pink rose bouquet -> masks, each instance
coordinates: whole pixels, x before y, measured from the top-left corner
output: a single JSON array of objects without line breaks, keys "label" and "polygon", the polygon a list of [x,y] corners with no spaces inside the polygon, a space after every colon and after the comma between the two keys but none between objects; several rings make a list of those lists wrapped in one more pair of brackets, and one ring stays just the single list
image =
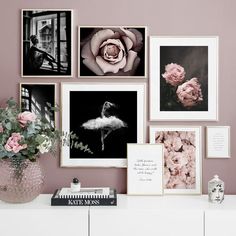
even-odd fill
[{"label": "pink rose bouquet", "polygon": [[165,66],[165,73],[163,74],[162,75],[166,82],[167,83],[175,87],[179,85],[184,82],[185,76],[185,71],[183,67],[175,63],[172,63]]},{"label": "pink rose bouquet", "polygon": [[[67,135],[65,138],[57,129],[52,129],[47,120],[37,116],[33,113],[29,111],[21,112],[18,106],[14,100],[10,99],[7,103],[7,108],[0,108],[0,159],[5,158],[24,159],[28,159],[33,161],[41,154],[56,151],[56,145],[58,142],[63,140],[64,144],[72,146],[71,145],[69,140],[73,140],[73,144],[76,146],[78,137],[74,135]],[[79,147],[82,151],[92,152],[89,148],[81,143]],[[57,109],[53,108],[55,110]]]},{"label": "pink rose bouquet", "polygon": [[202,93],[201,86],[197,78],[192,78],[192,79],[178,86],[176,93],[179,100],[185,108],[186,107],[191,107],[195,106],[201,102],[203,101],[203,97]]},{"label": "pink rose bouquet", "polygon": [[33,161],[37,158],[40,153],[40,146],[46,142],[44,141],[50,139],[50,146],[45,147],[48,152],[54,151],[56,143],[60,136],[58,130],[52,130],[45,119],[42,120],[33,113],[28,111],[21,112],[18,106],[14,100],[10,99],[7,103],[7,108],[0,108],[0,158],[11,158],[28,159]]}]

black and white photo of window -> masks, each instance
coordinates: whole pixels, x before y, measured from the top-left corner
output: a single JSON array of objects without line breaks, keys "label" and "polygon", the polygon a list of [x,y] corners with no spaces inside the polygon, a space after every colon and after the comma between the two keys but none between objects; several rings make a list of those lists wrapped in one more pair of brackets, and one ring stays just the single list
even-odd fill
[{"label": "black and white photo of window", "polygon": [[45,84],[31,83],[33,84],[25,83],[21,83],[20,86],[20,105],[22,112],[27,111],[29,111],[35,113],[38,117],[46,119],[48,123],[51,127],[53,130],[55,127],[55,112],[50,109],[55,106],[55,84]]},{"label": "black and white photo of window", "polygon": [[35,77],[40,76],[51,77],[55,76],[66,77],[72,77],[72,10],[39,10],[33,9],[31,10],[22,10],[22,58],[21,71],[22,77]]}]

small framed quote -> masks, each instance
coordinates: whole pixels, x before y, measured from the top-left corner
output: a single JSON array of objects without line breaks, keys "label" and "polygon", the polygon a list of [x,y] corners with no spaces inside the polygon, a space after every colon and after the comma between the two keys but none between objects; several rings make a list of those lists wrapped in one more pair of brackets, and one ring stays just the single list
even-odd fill
[{"label": "small framed quote", "polygon": [[207,146],[207,158],[230,158],[230,126],[209,126],[208,125],[206,134]]},{"label": "small framed quote", "polygon": [[127,164],[128,162],[127,169],[127,194],[132,195],[163,195],[163,145],[159,144],[127,144]]}]

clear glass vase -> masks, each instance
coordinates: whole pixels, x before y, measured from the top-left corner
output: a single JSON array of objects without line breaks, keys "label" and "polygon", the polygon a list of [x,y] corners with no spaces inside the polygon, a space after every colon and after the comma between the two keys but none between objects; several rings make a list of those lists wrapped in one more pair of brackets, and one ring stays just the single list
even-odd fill
[{"label": "clear glass vase", "polygon": [[38,160],[34,162],[29,161],[28,159],[24,160],[19,160],[13,159],[7,158],[9,159],[1,159],[0,162],[0,200],[7,202],[14,203],[23,203],[31,201],[35,198],[41,193],[44,182],[44,175],[40,164]]}]

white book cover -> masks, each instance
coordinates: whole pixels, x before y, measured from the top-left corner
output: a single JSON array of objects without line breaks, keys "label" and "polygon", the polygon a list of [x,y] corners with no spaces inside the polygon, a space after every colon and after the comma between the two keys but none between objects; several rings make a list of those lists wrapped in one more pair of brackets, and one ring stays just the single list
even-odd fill
[{"label": "white book cover", "polygon": [[109,186],[104,188],[81,188],[79,192],[73,192],[72,193],[71,188],[62,188],[60,192],[59,191],[59,196],[71,196],[75,197],[84,196],[97,196],[95,197],[109,196],[110,190]]}]

